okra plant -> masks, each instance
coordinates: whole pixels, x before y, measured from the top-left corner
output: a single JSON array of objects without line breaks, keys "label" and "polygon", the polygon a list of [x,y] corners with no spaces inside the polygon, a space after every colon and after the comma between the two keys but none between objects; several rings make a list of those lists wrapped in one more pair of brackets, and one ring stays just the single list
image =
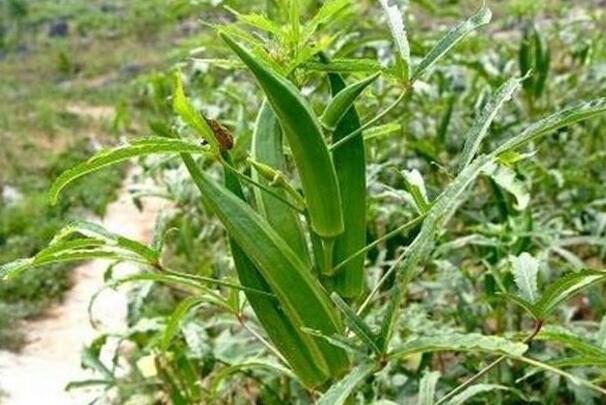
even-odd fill
[{"label": "okra plant", "polygon": [[[206,116],[187,95],[182,72],[177,69],[172,74],[172,124],[155,125],[156,136],[143,137],[97,155],[61,175],[50,190],[52,204],[67,185],[83,175],[132,158],[156,154],[175,155],[190,175],[205,209],[217,217],[225,229],[237,282],[176,271],[163,264],[161,242],[148,246],[80,221],[69,225],[38,255],[1,266],[0,275],[14,278],[27,269],[55,262],[99,258],[140,263],[143,273],[118,281],[151,280],[185,285],[204,292],[203,298],[239,317],[242,311],[232,305],[242,292],[268,339],[260,338],[283,367],[283,374],[298,381],[319,404],[342,404],[371,377],[394,365],[425,353],[448,351],[497,355],[497,359],[438,399],[434,398],[439,373],[425,373],[419,384],[419,403],[460,403],[483,389],[476,381],[504,361],[516,362],[562,376],[605,395],[606,390],[595,383],[526,354],[533,340],[565,341],[576,347],[583,344],[545,329],[554,308],[580,290],[606,280],[606,272],[586,269],[566,276],[543,288],[538,287],[538,263],[524,251],[510,259],[519,295],[501,285],[499,297],[521,307],[535,321],[530,331],[511,335],[454,333],[417,336],[397,333],[399,316],[407,301],[411,283],[420,278],[439,236],[478,178],[485,177],[516,197],[517,207],[528,206],[511,167],[530,156],[523,151],[549,134],[606,112],[605,99],[577,103],[543,117],[489,148],[487,138],[502,108],[523,88],[531,101],[543,94],[550,56],[538,32],[527,33],[520,49],[520,76],[507,79],[489,97],[465,135],[462,150],[447,169],[451,180],[444,189],[429,194],[420,171],[397,171],[418,215],[373,241],[367,241],[369,153],[365,150],[369,137],[386,129],[382,120],[398,112],[415,94],[455,46],[491,20],[491,11],[485,6],[449,31],[423,54],[413,58],[401,11],[386,0],[378,0],[393,46],[390,62],[342,57],[335,50],[339,37],[318,35],[318,31],[354,8],[348,0],[328,0],[307,23],[301,23],[299,1],[282,2],[287,23],[281,24],[260,14],[242,14],[232,10],[240,24],[215,27],[218,37],[232,53],[230,58],[211,61],[217,65],[246,72],[237,80],[255,80],[260,96],[259,104],[246,107],[257,112],[252,136],[247,143],[236,129],[227,129],[229,117],[219,117],[223,124]],[[407,231],[415,235],[379,277],[370,278],[365,264],[366,254],[375,246]],[[397,93],[393,101],[364,118],[355,105],[371,93],[380,101],[381,92]],[[203,299],[194,297],[178,308],[166,331],[162,348],[167,349],[180,318]],[[591,347],[584,361],[592,364],[606,359],[603,348]],[[381,322],[368,322],[366,318],[380,306]],[[235,154],[244,145],[244,160]]]}]

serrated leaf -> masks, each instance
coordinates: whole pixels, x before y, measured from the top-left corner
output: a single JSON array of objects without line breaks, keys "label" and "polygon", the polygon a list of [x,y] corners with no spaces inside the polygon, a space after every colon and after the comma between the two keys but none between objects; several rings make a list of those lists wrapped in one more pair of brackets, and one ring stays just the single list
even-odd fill
[{"label": "serrated leaf", "polygon": [[412,78],[413,81],[419,78],[441,59],[445,54],[457,44],[467,35],[478,28],[489,23],[493,13],[487,8],[484,5],[477,13],[458,25],[448,32],[422,60],[414,71]]},{"label": "serrated leaf", "polygon": [[88,160],[64,172],[54,181],[49,192],[49,196],[51,204],[56,204],[60,193],[68,184],[85,175],[106,167],[128,160],[135,157],[161,153],[182,153],[199,154],[208,153],[198,144],[184,140],[159,137],[148,137],[131,141],[130,143],[107,151],[100,152]]},{"label": "serrated leaf", "polygon": [[373,373],[376,367],[373,363],[363,363],[353,368],[351,372],[338,382],[332,385],[326,393],[324,393],[316,403],[316,405],[343,405],[356,387],[364,381],[367,377]]},{"label": "serrated leaf", "polygon": [[388,0],[379,0],[379,2],[383,8],[392,37],[396,46],[396,66],[399,71],[399,76],[407,81],[410,77],[411,63],[410,48],[403,20],[402,15],[397,5],[390,5]]},{"label": "serrated leaf", "polygon": [[515,209],[522,211],[527,208],[530,201],[530,195],[527,187],[525,183],[517,178],[515,171],[506,166],[498,164],[492,164],[485,169],[485,173],[491,177],[495,182],[498,185],[506,191],[513,195],[516,200]]},{"label": "serrated leaf", "polygon": [[581,290],[594,284],[602,282],[606,280],[606,272],[602,271],[584,270],[579,272],[569,274],[561,278],[547,288],[536,305],[540,312],[543,316],[547,315],[560,303],[570,298]]},{"label": "serrated leaf", "polygon": [[447,334],[414,338],[393,351],[388,357],[393,360],[405,358],[413,354],[430,352],[445,351],[481,352],[511,356],[521,356],[527,351],[528,347],[525,343],[516,342],[497,336],[489,336],[473,333],[469,334],[449,333]]},{"label": "serrated leaf", "polygon": [[425,372],[423,376],[420,381],[418,398],[417,405],[432,405],[436,403],[434,401],[435,397],[436,387],[439,379],[441,375],[440,372],[434,371]]},{"label": "serrated leaf", "polygon": [[606,99],[600,98],[592,101],[579,103],[551,115],[533,124],[524,130],[523,132],[507,141],[497,148],[493,153],[494,155],[501,156],[548,133],[558,129],[592,117],[602,113],[606,112]]},{"label": "serrated leaf", "polygon": [[539,297],[537,279],[539,267],[539,261],[526,252],[525,252],[518,256],[510,256],[509,260],[512,266],[512,270],[514,275],[514,280],[523,298],[531,303],[535,303]]},{"label": "serrated leaf", "polygon": [[513,95],[521,86],[521,80],[516,78],[511,78],[498,88],[488,103],[484,107],[465,137],[466,139],[463,150],[459,159],[459,170],[470,164],[477,153],[483,140],[486,136],[491,124],[504,104],[511,99]]}]

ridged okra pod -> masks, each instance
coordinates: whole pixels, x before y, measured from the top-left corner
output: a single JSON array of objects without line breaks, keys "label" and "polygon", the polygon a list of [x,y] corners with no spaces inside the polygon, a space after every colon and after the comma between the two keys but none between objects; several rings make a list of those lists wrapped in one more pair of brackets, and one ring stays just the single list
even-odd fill
[{"label": "ridged okra pod", "polygon": [[[236,195],[201,171],[190,161],[188,166],[195,182],[202,194],[203,201],[219,218],[237,245],[259,271],[275,295],[282,309],[297,331],[307,328],[318,330],[327,335],[340,332],[342,328],[338,314],[321,284],[313,276],[310,268],[303,263],[287,244],[264,219]],[[309,351],[311,361],[330,378],[338,378],[346,372],[351,363],[345,351],[330,344],[323,339],[302,332],[300,336],[305,348]],[[309,386],[317,386],[322,382],[318,380],[308,380]],[[301,348],[289,348],[295,350]]]},{"label": "ridged okra pod", "polygon": [[[333,159],[342,196],[342,208],[346,230],[336,239],[333,256],[333,263],[338,264],[363,248],[366,243],[366,173],[365,148],[362,132],[344,145],[332,151]],[[329,280],[334,290],[344,297],[355,298],[362,294],[364,287],[364,255],[360,255],[347,263]],[[333,143],[360,128],[360,120],[356,108],[352,105],[337,124],[333,136]],[[340,74],[330,73],[329,78],[332,94],[336,96],[347,87]],[[371,76],[372,81],[377,76]]]},{"label": "ridged okra pod", "polygon": [[[256,187],[254,191],[258,210],[276,231],[288,244],[304,263],[309,264],[310,262],[307,244],[297,212],[269,193]],[[285,171],[286,167],[283,149],[282,132],[278,121],[268,102],[264,102],[261,107],[255,125],[252,142],[252,158],[256,161],[270,166],[279,171]],[[270,182],[253,169],[253,179],[268,186]],[[286,191],[276,189],[276,191],[286,199],[290,197]]]},{"label": "ridged okra pod", "polygon": [[313,230],[324,239],[334,238],[343,232],[344,228],[341,200],[335,169],[322,132],[318,119],[298,90],[290,81],[271,70],[258,61],[254,55],[238,44],[229,36],[222,33],[221,37],[238,56],[254,75],[265,94],[283,129],[291,149],[301,182]]}]

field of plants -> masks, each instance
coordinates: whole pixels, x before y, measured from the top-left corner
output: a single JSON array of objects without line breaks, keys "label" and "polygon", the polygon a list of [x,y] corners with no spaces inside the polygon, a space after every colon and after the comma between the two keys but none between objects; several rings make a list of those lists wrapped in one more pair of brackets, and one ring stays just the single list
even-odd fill
[{"label": "field of plants", "polygon": [[[81,263],[102,274],[79,314],[95,336],[78,341],[84,377],[60,381],[61,398],[56,400],[39,385],[39,403],[66,404],[485,404],[606,404],[606,131],[606,3],[600,0],[486,0],[158,0],[102,1],[0,0],[0,403],[19,405],[17,389],[1,382],[14,369],[1,355],[8,352],[25,368],[34,325],[60,325],[81,282]],[[124,327],[116,332],[95,321],[93,308],[103,304],[106,289],[126,296]],[[155,220],[134,220],[135,213],[116,214],[116,197]],[[129,229],[127,234],[116,233],[102,222],[105,214]],[[49,376],[68,366],[66,357],[48,367]],[[75,340],[59,327],[56,339]],[[42,329],[39,345],[51,346]]]}]

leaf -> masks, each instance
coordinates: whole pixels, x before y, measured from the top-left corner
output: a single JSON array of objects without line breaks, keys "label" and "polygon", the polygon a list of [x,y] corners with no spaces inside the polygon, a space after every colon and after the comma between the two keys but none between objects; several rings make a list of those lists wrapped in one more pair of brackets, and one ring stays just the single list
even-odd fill
[{"label": "leaf", "polygon": [[373,373],[376,367],[373,363],[363,363],[353,368],[349,374],[335,384],[330,387],[328,391],[322,395],[316,403],[316,405],[343,405],[356,387],[364,381],[369,376]]},{"label": "leaf", "polygon": [[346,87],[340,91],[331,99],[320,118],[323,125],[329,130],[334,131],[337,125],[350,109],[357,97],[371,84],[380,76],[380,72],[377,72],[369,77]]},{"label": "leaf", "polygon": [[449,333],[447,334],[414,338],[404,344],[390,353],[389,358],[393,360],[398,359],[402,359],[414,354],[439,351],[486,352],[484,353],[499,354],[509,356],[521,356],[527,351],[528,347],[525,343],[514,342],[504,338],[496,336],[489,336],[473,333],[469,334]]},{"label": "leaf", "polygon": [[399,283],[395,283],[392,290],[385,314],[383,315],[383,319],[379,336],[380,336],[380,348],[383,353],[389,349],[389,344],[398,320],[398,316],[401,302],[401,290]]},{"label": "leaf", "polygon": [[204,303],[204,299],[197,297],[187,297],[179,303],[173,312],[168,321],[160,343],[160,349],[165,352],[169,349],[172,339],[178,332],[178,330],[184,318],[196,307]]},{"label": "leaf", "polygon": [[322,72],[341,73],[352,73],[356,72],[365,73],[374,73],[383,70],[381,65],[376,60],[372,59],[335,58],[325,63],[324,62],[310,61],[306,62],[303,66],[306,70]]},{"label": "leaf", "polygon": [[606,98],[600,98],[592,101],[578,103],[559,112],[553,114],[533,124],[527,128],[520,134],[515,136],[498,147],[493,153],[494,155],[501,156],[548,133],[563,127],[565,127],[600,114],[606,112]]},{"label": "leaf", "polygon": [[521,307],[537,320],[541,317],[541,315],[536,307],[533,303],[529,302],[521,297],[506,293],[499,293],[498,295],[508,300]]},{"label": "leaf", "polygon": [[476,395],[488,392],[493,392],[496,390],[503,390],[510,391],[516,393],[519,397],[525,401],[525,398],[521,392],[513,388],[502,385],[496,384],[476,384],[467,388],[459,394],[452,398],[447,404],[450,405],[460,405],[466,403],[471,398]]},{"label": "leaf", "polygon": [[214,133],[204,117],[195,109],[193,105],[184,93],[183,85],[180,72],[175,72],[175,79],[173,101],[173,109],[184,122],[191,127],[209,144],[212,151],[216,154],[218,154],[220,150],[219,142],[215,137]]},{"label": "leaf", "polygon": [[432,405],[436,402],[434,402],[436,387],[439,379],[441,375],[440,372],[434,371],[424,372],[422,379],[421,377],[420,384],[417,405]]},{"label": "leaf", "polygon": [[530,201],[530,195],[527,187],[525,183],[517,178],[515,171],[506,166],[499,164],[491,164],[483,171],[494,180],[496,184],[514,196],[516,200],[515,209],[519,210],[523,210],[527,208]]},{"label": "leaf", "polygon": [[326,335],[319,331],[304,327],[302,329],[305,333],[322,338],[334,346],[339,347],[352,354],[359,356],[368,357],[367,354],[366,347],[357,345],[353,340],[347,337],[338,334],[334,334],[330,336]]},{"label": "leaf", "polygon": [[260,369],[278,373],[279,375],[283,375],[289,378],[294,378],[294,376],[290,370],[280,365],[267,361],[256,360],[252,361],[248,361],[232,365],[221,369],[213,374],[209,384],[209,392],[214,399],[218,397],[222,382],[232,375],[244,370],[256,370]]},{"label": "leaf", "polygon": [[537,281],[537,277],[539,268],[539,261],[529,254],[525,252],[518,256],[510,256],[509,260],[512,266],[512,270],[514,274],[514,280],[524,299],[531,303],[535,303],[539,297]]},{"label": "leaf", "polygon": [[535,338],[535,340],[541,340],[549,342],[556,343],[585,356],[589,357],[600,358],[606,362],[606,351],[600,347],[592,344],[569,332],[562,328],[552,327],[545,327]]},{"label": "leaf", "polygon": [[341,11],[346,10],[352,0],[327,0],[322,5],[315,15],[305,25],[303,33],[303,41],[307,42],[315,32],[320,25],[325,25],[329,24],[337,18]]},{"label": "leaf", "polygon": [[594,284],[602,282],[606,279],[606,272],[602,271],[584,270],[579,272],[569,274],[561,278],[547,288],[539,300],[536,305],[541,314],[544,316],[548,315],[557,305],[573,296],[581,290]]},{"label": "leaf", "polygon": [[598,346],[604,349],[606,349],[606,315],[602,318],[597,335],[597,342]]},{"label": "leaf", "polygon": [[384,10],[389,28],[396,47],[396,67],[399,71],[399,75],[402,79],[409,80],[410,76],[411,65],[410,48],[403,20],[400,11],[396,5],[389,5],[389,0],[379,0],[380,3]]},{"label": "leaf", "polygon": [[238,21],[242,22],[250,26],[267,32],[275,35],[278,37],[282,37],[282,27],[264,15],[256,13],[244,14],[240,13],[229,6],[225,6],[225,9],[235,15],[238,19]]},{"label": "leaf", "polygon": [[181,153],[202,154],[207,152],[198,144],[183,140],[160,137],[149,137],[147,138],[140,138],[132,141],[128,144],[106,151],[100,152],[88,160],[64,172],[55,180],[50,189],[49,196],[51,204],[56,204],[60,193],[68,184],[85,175],[106,167],[140,156],[162,153]]},{"label": "leaf", "polygon": [[[287,244],[259,214],[226,187],[218,183],[208,174],[200,170],[192,159],[184,156],[184,161],[196,185],[200,191],[205,206],[217,215],[231,237],[255,265],[277,298],[285,314],[291,321],[297,330],[306,327],[319,330],[328,335],[339,333],[342,328],[338,314],[326,293],[308,266],[303,263]],[[349,360],[345,352],[320,339],[306,336],[302,332],[301,336],[316,366],[321,367],[318,371],[329,372],[324,376],[337,375],[349,368]],[[311,385],[325,382],[320,379],[306,381]]]},{"label": "leaf", "polygon": [[516,360],[527,363],[545,371],[548,371],[561,376],[567,379],[573,383],[573,384],[583,386],[589,388],[606,395],[606,389],[600,387],[585,379],[575,375],[570,374],[551,365],[528,357],[521,356],[519,357],[515,357]]},{"label": "leaf", "polygon": [[431,206],[427,196],[426,188],[424,180],[421,174],[416,168],[412,170],[405,170],[401,171],[405,184],[406,189],[412,196],[419,214],[423,214],[427,213]]},{"label": "leaf", "polygon": [[419,78],[441,59],[445,54],[457,44],[466,36],[471,32],[480,27],[489,23],[492,17],[492,12],[487,8],[484,5],[477,13],[458,25],[448,32],[422,60],[415,69],[411,80],[413,81]]},{"label": "leaf", "polygon": [[348,325],[351,329],[362,341],[366,345],[376,354],[381,354],[382,352],[378,342],[378,337],[371,330],[364,320],[357,315],[352,309],[338,294],[333,292],[330,297],[344,315]]},{"label": "leaf", "polygon": [[459,159],[459,169],[466,167],[470,163],[477,153],[483,140],[487,134],[491,124],[504,104],[511,99],[514,93],[520,88],[522,80],[515,78],[511,78],[498,88],[490,100],[483,108],[478,118],[475,120],[473,125],[465,136],[466,139],[462,153]]}]

